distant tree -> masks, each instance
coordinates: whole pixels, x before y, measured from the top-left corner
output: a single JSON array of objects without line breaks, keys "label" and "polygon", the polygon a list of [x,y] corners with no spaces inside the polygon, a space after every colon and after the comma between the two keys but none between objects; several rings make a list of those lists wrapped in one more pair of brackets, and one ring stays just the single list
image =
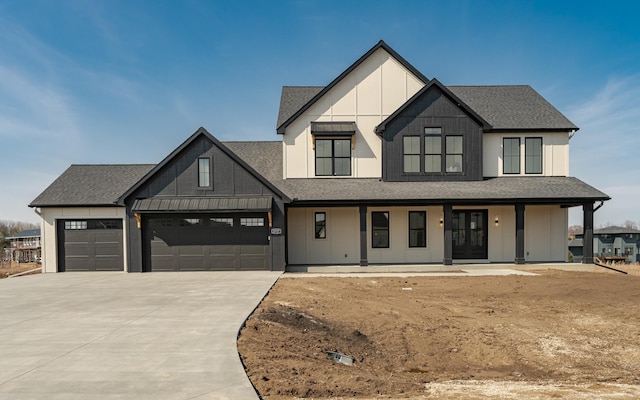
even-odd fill
[{"label": "distant tree", "polygon": [[568,234],[570,239],[575,239],[575,236],[578,234],[582,234],[583,232],[583,227],[580,225],[573,225],[568,227]]},{"label": "distant tree", "polygon": [[635,222],[630,220],[626,220],[623,225],[626,229],[631,229],[638,230],[638,224]]},{"label": "distant tree", "polygon": [[4,243],[5,238],[11,236],[24,230],[33,229],[38,229],[39,227],[38,225],[33,223],[16,221],[4,220],[0,220],[0,237]]}]

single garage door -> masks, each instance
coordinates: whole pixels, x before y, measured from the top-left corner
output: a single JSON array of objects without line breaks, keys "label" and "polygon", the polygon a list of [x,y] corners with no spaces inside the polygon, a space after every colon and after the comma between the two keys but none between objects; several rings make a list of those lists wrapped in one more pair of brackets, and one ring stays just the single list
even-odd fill
[{"label": "single garage door", "polygon": [[143,261],[144,271],[200,271],[247,270],[270,270],[270,258],[269,233],[267,213],[228,213],[226,214],[193,214],[181,215],[161,214],[146,214],[143,219],[143,236],[144,250]]},{"label": "single garage door", "polygon": [[122,219],[77,219],[75,220],[58,220],[58,271],[124,271]]}]

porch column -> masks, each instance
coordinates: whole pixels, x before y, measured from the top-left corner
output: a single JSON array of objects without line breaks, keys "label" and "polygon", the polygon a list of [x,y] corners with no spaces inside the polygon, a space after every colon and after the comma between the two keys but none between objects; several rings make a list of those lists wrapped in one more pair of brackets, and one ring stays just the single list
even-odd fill
[{"label": "porch column", "polygon": [[452,204],[444,204],[443,208],[444,248],[444,254],[443,265],[452,265],[452,221],[453,215],[452,208]]},{"label": "porch column", "polygon": [[582,264],[593,264],[594,260],[593,247],[593,218],[594,212],[593,207],[593,203],[583,203],[583,223],[584,227],[583,234],[583,257]]},{"label": "porch column", "polygon": [[516,219],[516,239],[515,264],[525,264],[525,233],[524,229],[525,221],[525,204],[520,203],[515,205]]},{"label": "porch column", "polygon": [[366,224],[367,214],[367,205],[359,205],[360,225],[360,266],[368,266],[367,251],[367,228]]}]

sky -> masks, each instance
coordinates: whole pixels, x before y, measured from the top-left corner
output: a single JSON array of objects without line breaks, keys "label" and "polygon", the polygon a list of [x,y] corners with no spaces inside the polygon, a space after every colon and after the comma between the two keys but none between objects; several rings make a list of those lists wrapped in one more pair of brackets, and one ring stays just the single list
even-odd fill
[{"label": "sky", "polygon": [[[637,160],[640,146],[640,2],[447,0],[395,1],[312,0],[286,1],[100,1],[0,0],[0,220],[38,222],[38,217],[27,205],[71,164],[109,164],[158,163],[201,126],[221,140],[281,140],[274,130],[282,85],[326,85],[381,39],[427,76],[448,85],[529,84],[580,128],[570,142],[570,173],[613,197],[594,214],[595,226],[640,220],[640,164]],[[581,207],[570,209],[569,225],[582,224]]]}]

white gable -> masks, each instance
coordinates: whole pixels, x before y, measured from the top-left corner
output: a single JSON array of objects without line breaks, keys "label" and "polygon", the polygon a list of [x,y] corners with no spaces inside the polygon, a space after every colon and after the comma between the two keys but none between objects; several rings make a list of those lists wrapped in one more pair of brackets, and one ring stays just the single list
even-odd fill
[{"label": "white gable", "polygon": [[352,177],[381,177],[381,140],[374,132],[374,128],[418,91],[425,84],[384,49],[379,48],[332,88],[328,92],[287,127],[283,136],[284,156],[284,178],[306,178],[315,176],[315,161],[310,126],[312,121],[355,121],[357,126],[355,141],[355,147],[352,151]]}]

